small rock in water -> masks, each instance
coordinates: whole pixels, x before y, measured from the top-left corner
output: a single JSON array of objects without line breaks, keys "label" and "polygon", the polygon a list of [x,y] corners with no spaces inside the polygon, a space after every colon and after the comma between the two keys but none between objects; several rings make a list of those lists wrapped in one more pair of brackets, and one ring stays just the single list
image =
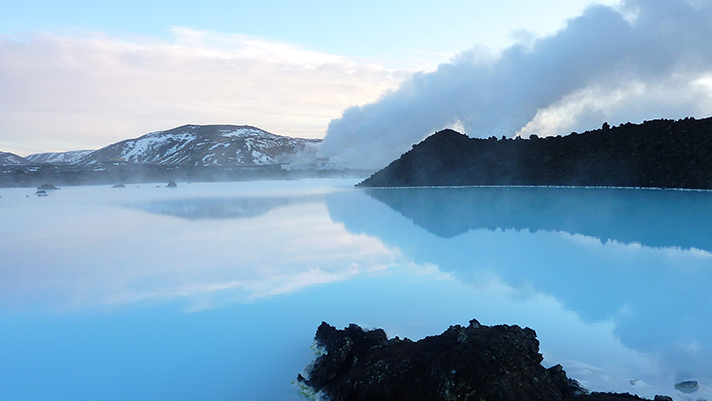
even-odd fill
[{"label": "small rock in water", "polygon": [[170,181],[167,185],[166,187],[169,188],[176,188],[177,186],[177,185],[174,181]]},{"label": "small rock in water", "polygon": [[43,184],[36,188],[39,190],[56,190],[61,189],[50,183],[46,183],[44,184]]},{"label": "small rock in water", "polygon": [[699,388],[698,382],[696,381],[681,381],[683,382],[676,383],[674,387],[679,391],[685,393],[691,393],[696,392]]},{"label": "small rock in water", "polygon": [[48,195],[45,190],[37,190],[35,194],[36,196],[41,197],[48,196]]},{"label": "small rock in water", "polygon": [[113,185],[112,188],[125,188],[127,187],[123,184],[115,184],[117,185]]}]

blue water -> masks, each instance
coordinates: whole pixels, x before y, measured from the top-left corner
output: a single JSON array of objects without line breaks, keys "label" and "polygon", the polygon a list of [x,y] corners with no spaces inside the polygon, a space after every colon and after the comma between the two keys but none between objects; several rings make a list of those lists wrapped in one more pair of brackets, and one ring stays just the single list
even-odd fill
[{"label": "blue water", "polygon": [[[450,188],[357,190],[351,180],[307,180],[234,183],[180,183],[176,190],[146,185],[118,189],[101,186],[67,187],[40,199],[27,189],[0,189],[0,400],[299,400],[299,390],[292,381],[314,357],[310,344],[321,320],[342,327],[352,323],[385,329],[389,335],[417,339],[442,332],[451,324],[465,324],[474,317],[484,324],[517,324],[537,330],[546,367],[558,363],[589,389],[637,393],[648,398],[663,393],[679,400],[712,399],[712,294],[712,192],[579,188]],[[673,385],[682,380],[697,380],[701,388],[693,394],[680,393]]]}]

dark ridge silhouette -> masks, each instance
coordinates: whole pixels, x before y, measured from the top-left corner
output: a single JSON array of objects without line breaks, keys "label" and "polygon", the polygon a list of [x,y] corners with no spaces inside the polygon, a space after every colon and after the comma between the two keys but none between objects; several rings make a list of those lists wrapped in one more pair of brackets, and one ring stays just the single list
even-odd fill
[{"label": "dark ridge silhouette", "polygon": [[628,123],[613,128],[604,123],[601,129],[563,136],[540,138],[534,135],[529,139],[497,139],[493,137],[486,139],[471,138],[450,129],[439,131],[418,144],[399,158],[358,185],[365,187],[440,186],[503,185],[602,186],[712,189],[712,118],[701,119],[687,118],[682,120],[655,120],[637,124]]}]

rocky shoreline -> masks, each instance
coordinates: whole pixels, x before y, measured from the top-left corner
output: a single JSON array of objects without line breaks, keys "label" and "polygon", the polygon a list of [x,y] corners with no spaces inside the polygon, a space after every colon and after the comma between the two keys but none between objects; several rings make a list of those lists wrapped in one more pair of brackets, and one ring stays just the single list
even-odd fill
[{"label": "rocky shoreline", "polygon": [[[353,323],[342,331],[324,322],[317,329],[315,343],[322,353],[305,371],[305,376],[299,375],[297,381],[317,398],[323,397],[333,401],[459,401],[567,401],[582,400],[591,401],[646,400],[635,395],[612,393],[591,393],[574,380],[567,377],[560,364],[547,369],[541,365],[542,359],[536,334],[533,329],[507,325],[485,326],[472,319],[467,326],[453,325],[440,335],[432,336],[414,342],[408,339],[388,338],[382,329],[364,330]],[[669,396],[655,396],[655,401],[673,401]]]},{"label": "rocky shoreline", "polygon": [[308,178],[362,178],[371,173],[367,171],[345,169],[341,170],[330,169],[284,170],[279,165],[247,166],[198,166],[120,163],[99,163],[95,165],[49,164],[0,166],[0,188],[9,187],[35,187],[48,181],[63,186],[86,185],[103,185],[172,182],[197,182],[246,181],[253,180],[288,180]]}]

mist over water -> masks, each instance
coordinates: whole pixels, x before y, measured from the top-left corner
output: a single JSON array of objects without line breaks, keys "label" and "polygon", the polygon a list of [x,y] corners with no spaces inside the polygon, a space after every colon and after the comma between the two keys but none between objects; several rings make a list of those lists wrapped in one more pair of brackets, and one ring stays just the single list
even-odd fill
[{"label": "mist over water", "polygon": [[[457,188],[385,190],[356,190],[351,180],[306,180],[302,181],[184,184],[172,189],[147,184],[119,189],[107,187],[67,187],[39,199],[29,189],[0,189],[0,344],[0,399],[25,400],[67,399],[138,400],[297,400],[299,391],[291,381],[315,357],[309,346],[321,320],[343,328],[350,323],[384,328],[389,335],[420,339],[475,318],[485,324],[516,324],[537,330],[546,367],[558,363],[590,389],[636,393],[649,398],[661,393],[682,400],[712,399],[712,346],[709,284],[712,280],[712,246],[708,239],[710,192],[553,188]],[[674,390],[674,382],[697,379],[701,389],[691,395]]]},{"label": "mist over water", "polygon": [[614,124],[660,118],[705,117],[712,113],[712,41],[712,4],[708,2],[653,0],[623,0],[618,7],[591,6],[580,16],[569,21],[565,28],[551,36],[512,46],[496,56],[477,48],[464,52],[431,72],[416,74],[399,88],[385,94],[375,102],[346,109],[340,118],[331,120],[319,155],[350,167],[377,169],[382,168],[425,137],[446,127],[461,128],[472,137],[548,135],[562,135],[599,128],[604,121]]}]

